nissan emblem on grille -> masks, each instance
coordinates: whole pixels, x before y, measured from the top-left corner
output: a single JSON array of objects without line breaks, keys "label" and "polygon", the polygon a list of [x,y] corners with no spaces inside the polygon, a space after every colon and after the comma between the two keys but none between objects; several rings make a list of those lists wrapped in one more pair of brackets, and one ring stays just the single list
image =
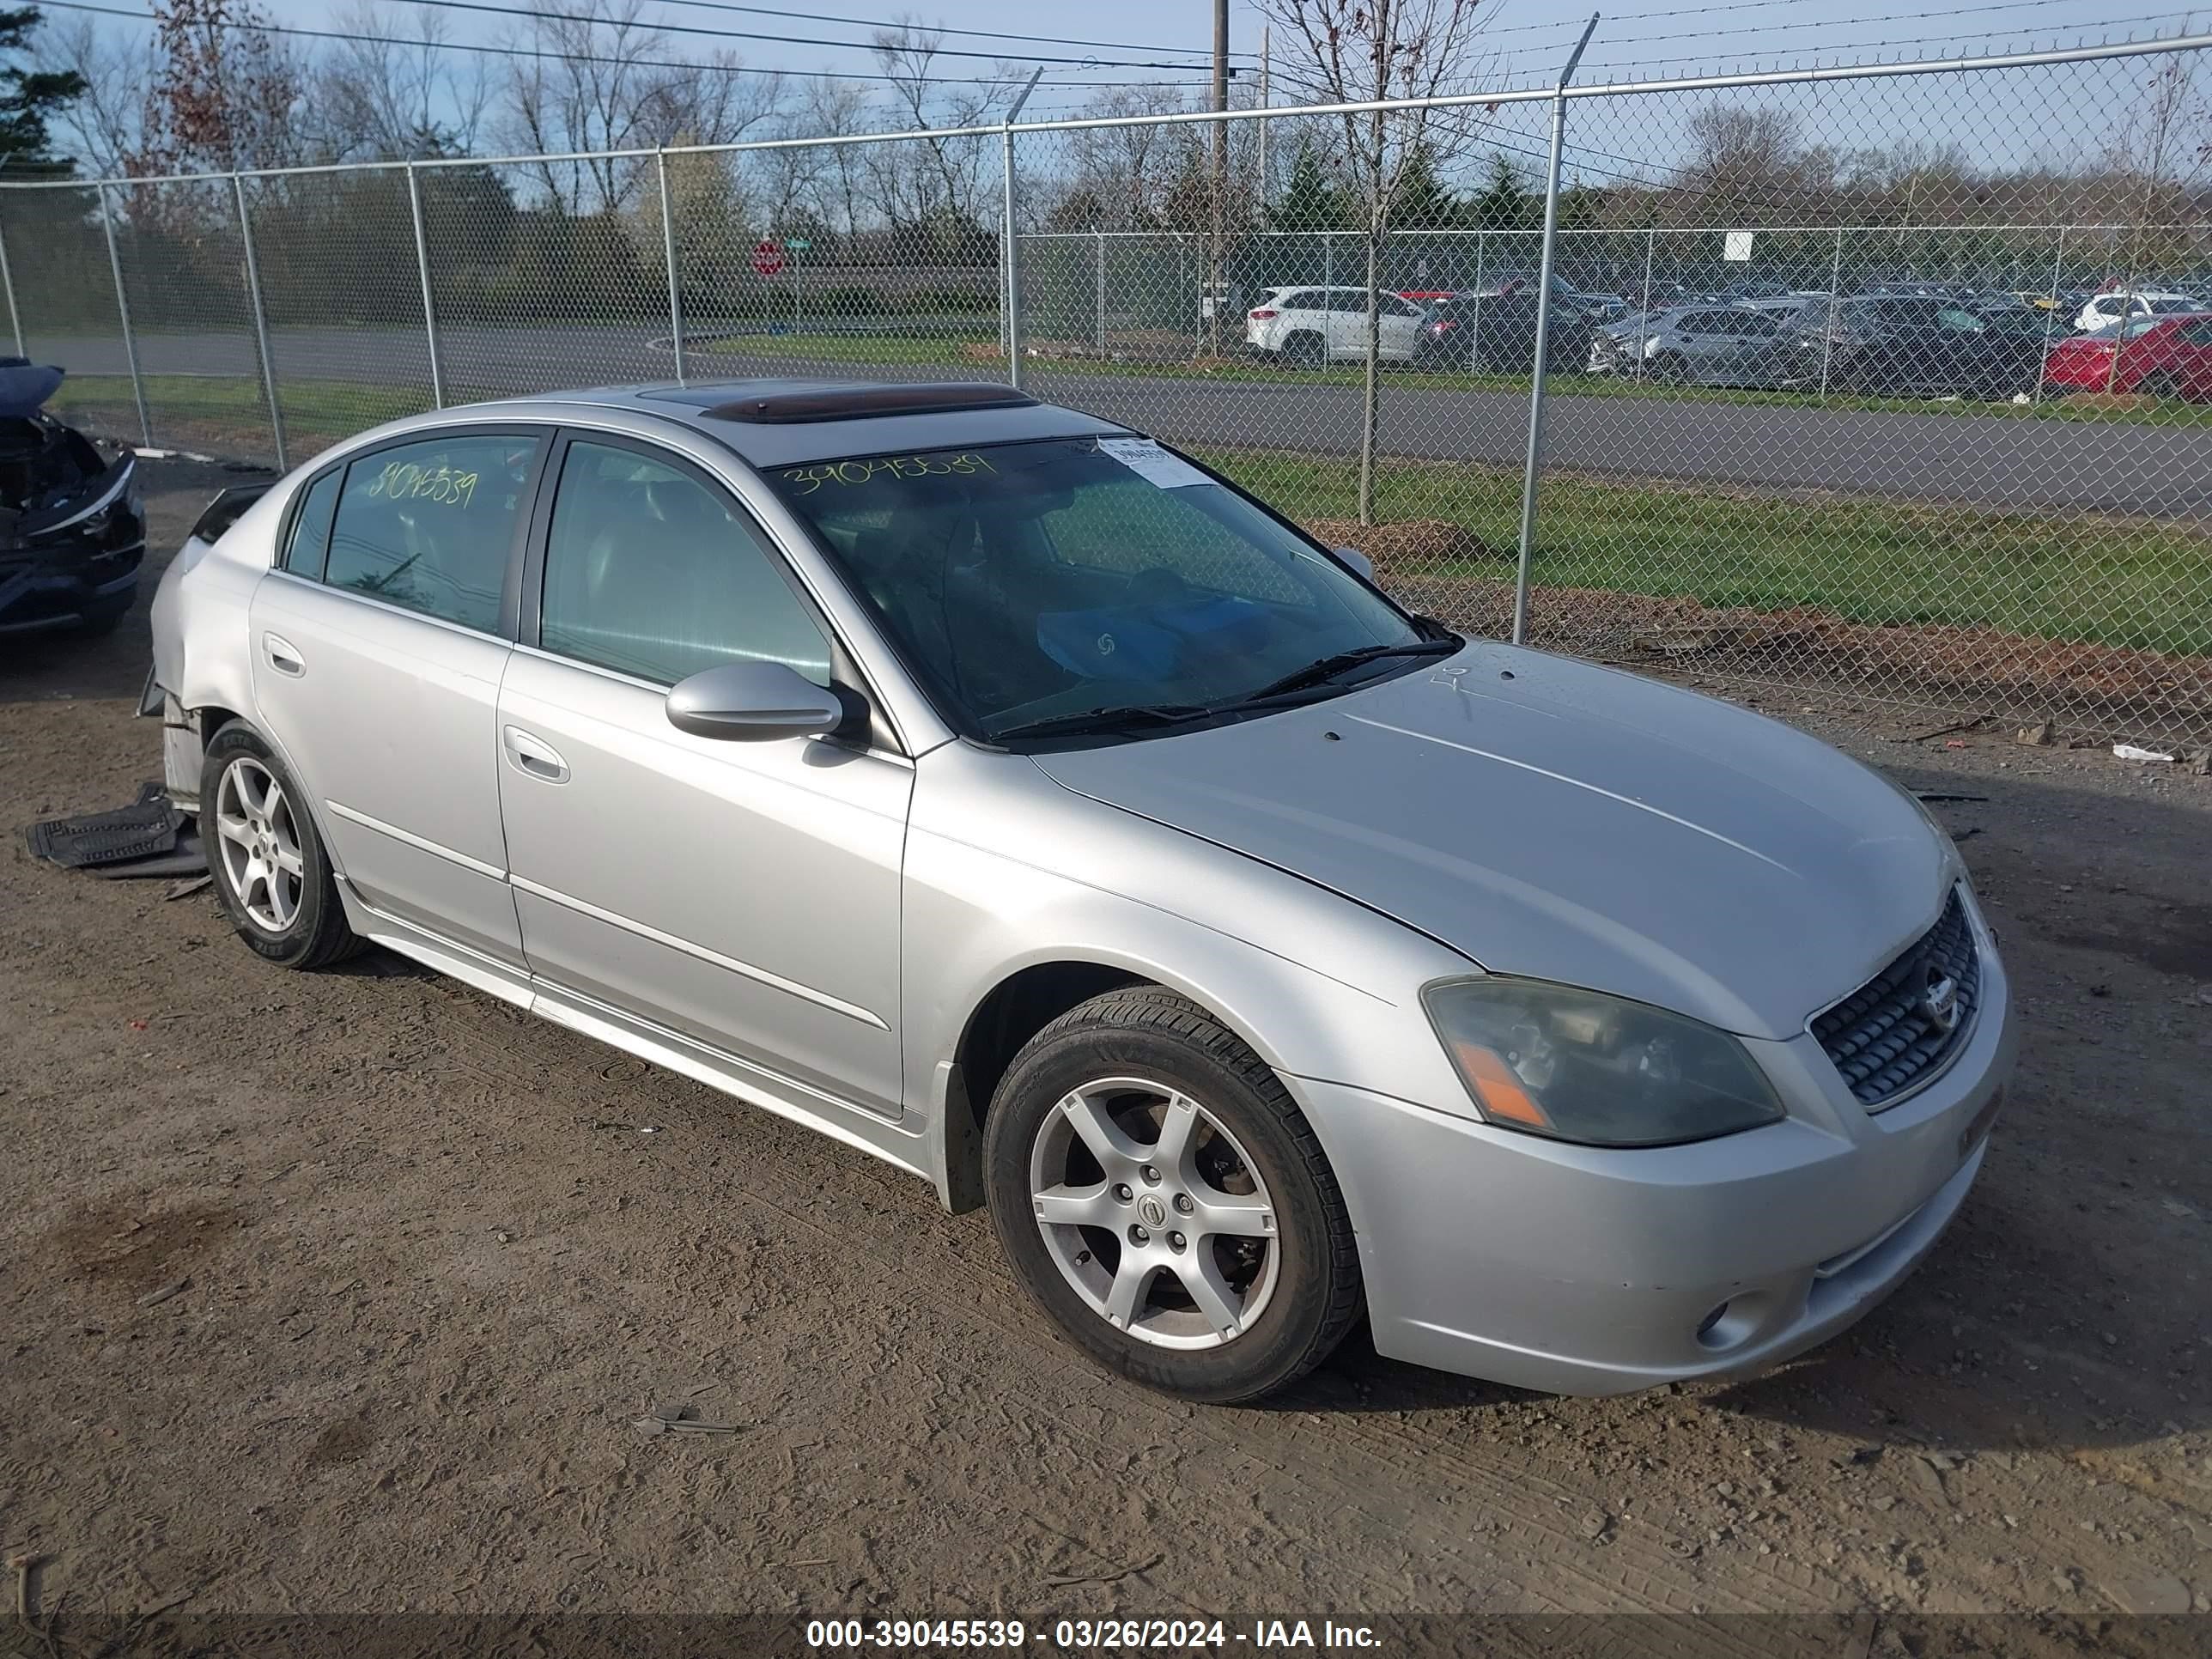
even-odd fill
[{"label": "nissan emblem on grille", "polygon": [[1860,989],[1814,1018],[1811,1029],[1856,1098],[1869,1109],[1880,1109],[1948,1061],[1970,1024],[1979,990],[1979,962],[1973,933],[1961,897],[1954,891],[1936,924]]}]

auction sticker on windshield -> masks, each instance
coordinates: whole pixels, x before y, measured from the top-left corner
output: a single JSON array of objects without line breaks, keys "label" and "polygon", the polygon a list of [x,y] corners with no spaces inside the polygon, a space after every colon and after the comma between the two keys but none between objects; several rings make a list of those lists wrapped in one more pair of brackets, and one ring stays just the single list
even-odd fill
[{"label": "auction sticker on windshield", "polygon": [[1097,445],[1099,452],[1118,461],[1163,489],[1207,484],[1212,481],[1187,461],[1160,447],[1153,440],[1140,438],[1100,438]]}]

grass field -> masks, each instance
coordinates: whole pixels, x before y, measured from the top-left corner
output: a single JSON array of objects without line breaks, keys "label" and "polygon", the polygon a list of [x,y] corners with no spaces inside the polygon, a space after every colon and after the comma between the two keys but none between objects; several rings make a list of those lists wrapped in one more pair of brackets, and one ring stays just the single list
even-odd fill
[{"label": "grass field", "polygon": [[[1536,581],[1544,586],[1586,587],[1693,599],[1708,605],[1774,610],[1809,605],[1862,623],[1934,623],[2212,656],[2212,537],[2183,524],[2096,514],[2011,514],[1955,506],[1840,498],[1802,499],[1696,487],[1616,483],[1553,472],[1542,482]],[[1497,579],[1508,573],[1518,520],[1518,473],[1464,463],[1389,462],[1378,473],[1377,516],[1383,520],[1434,520],[1461,526],[1477,552],[1417,570],[1423,576]],[[145,386],[158,441],[228,457],[270,458],[267,405],[258,382],[233,379],[152,376]],[[1215,467],[1296,519],[1355,518],[1357,466],[1350,460],[1268,451],[1198,451]],[[282,388],[293,460],[353,432],[426,406],[410,389],[308,380]],[[137,430],[127,380],[81,376],[64,384],[52,407],[114,434]]]}]

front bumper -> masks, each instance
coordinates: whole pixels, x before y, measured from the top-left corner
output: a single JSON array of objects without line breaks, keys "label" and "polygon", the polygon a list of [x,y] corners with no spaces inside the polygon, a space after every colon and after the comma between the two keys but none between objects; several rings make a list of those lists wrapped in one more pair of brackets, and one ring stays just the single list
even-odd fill
[{"label": "front bumper", "polygon": [[1771,1367],[1843,1331],[1892,1291],[1936,1244],[1977,1176],[2017,1040],[2004,970],[1978,919],[1984,988],[1973,1031],[1948,1068],[1917,1092],[1871,1115],[1855,1102],[1813,1038],[1753,1045],[1783,1091],[1791,1115],[1771,1127],[1684,1146],[1620,1151],[1562,1145],[1338,1084],[1291,1080],[1327,1147],[1354,1220],[1376,1348],[1390,1358],[1560,1395],[1605,1395]]},{"label": "front bumper", "polygon": [[145,552],[143,538],[116,549],[76,540],[61,540],[58,544],[0,553],[0,635],[24,634],[82,625],[127,609],[134,595]]}]

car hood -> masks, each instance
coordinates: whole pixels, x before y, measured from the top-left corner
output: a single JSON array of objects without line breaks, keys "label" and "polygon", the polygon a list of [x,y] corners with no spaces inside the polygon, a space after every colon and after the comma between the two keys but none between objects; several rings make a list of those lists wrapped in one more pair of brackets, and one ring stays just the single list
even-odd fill
[{"label": "car hood", "polygon": [[1493,643],[1340,696],[1211,730],[1032,757],[1063,787],[1253,857],[1383,913],[1458,950],[1489,971],[1582,985],[1663,1006],[1743,1035],[1783,1039],[1802,1030],[1808,1017],[1856,988],[1936,919],[1954,872],[1954,854],[1917,803],[1869,769],[1802,733],[1731,705],[1584,663]]}]

